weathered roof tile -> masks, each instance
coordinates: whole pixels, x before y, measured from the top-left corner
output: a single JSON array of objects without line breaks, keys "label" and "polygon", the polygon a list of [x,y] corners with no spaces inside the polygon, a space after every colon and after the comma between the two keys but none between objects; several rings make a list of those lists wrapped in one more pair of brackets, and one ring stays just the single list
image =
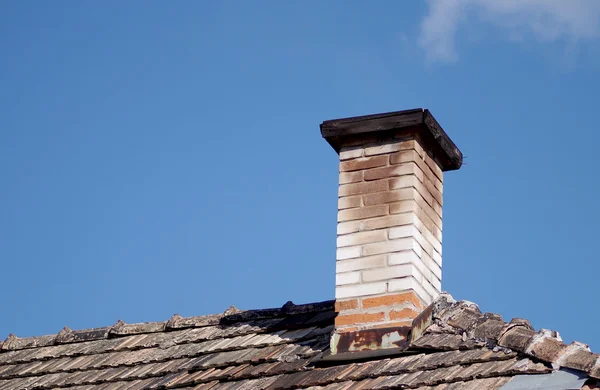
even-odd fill
[{"label": "weathered roof tile", "polygon": [[39,390],[61,388],[73,390],[166,389],[282,389],[303,388],[336,390],[388,388],[394,387],[429,389],[497,389],[517,374],[543,374],[551,371],[551,364],[584,371],[594,378],[600,375],[598,355],[592,354],[583,344],[563,345],[555,331],[535,332],[527,321],[516,319],[506,324],[499,316],[487,313],[483,316],[475,304],[466,301],[456,302],[446,294],[435,302],[422,323],[424,327],[412,335],[412,343],[394,357],[373,357],[367,361],[345,361],[322,364],[322,356],[329,353],[329,340],[335,316],[333,301],[304,305],[295,305],[289,302],[279,308],[254,311],[240,311],[231,307],[222,314],[186,318],[176,315],[166,322],[127,324],[121,321],[110,327],[81,330],[64,329],[57,335],[21,339],[12,335],[3,343],[0,354],[0,389],[18,389]]}]

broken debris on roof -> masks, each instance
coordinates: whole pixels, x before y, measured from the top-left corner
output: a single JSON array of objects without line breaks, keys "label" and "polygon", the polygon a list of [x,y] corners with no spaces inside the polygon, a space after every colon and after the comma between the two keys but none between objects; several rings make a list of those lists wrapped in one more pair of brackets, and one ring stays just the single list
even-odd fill
[{"label": "broken debris on roof", "polygon": [[[476,305],[466,302],[455,302],[445,293],[432,306],[425,318],[416,318],[422,327],[415,327],[409,344],[394,356],[372,356],[367,360],[327,361],[335,314],[333,301],[304,305],[293,305],[290,301],[279,309],[240,311],[231,307],[224,314],[184,318],[177,315],[165,322],[129,324],[120,321],[111,327],[74,331],[66,328],[56,335],[28,338],[8,337],[0,347],[0,390],[41,389],[97,390],[106,389],[316,389],[475,389],[524,388],[529,383],[545,383],[553,375],[568,384],[593,389],[600,374],[598,355],[593,354],[582,344],[564,345],[555,331],[535,332],[526,320],[516,320],[506,323],[497,315],[480,313]],[[540,380],[530,381],[533,374]]]}]

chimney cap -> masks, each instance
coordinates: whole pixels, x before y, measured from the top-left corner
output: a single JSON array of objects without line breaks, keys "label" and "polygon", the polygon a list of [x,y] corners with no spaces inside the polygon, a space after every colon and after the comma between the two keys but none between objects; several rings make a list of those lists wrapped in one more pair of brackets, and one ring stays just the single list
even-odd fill
[{"label": "chimney cap", "polygon": [[324,121],[320,126],[321,134],[334,149],[339,153],[342,146],[349,141],[355,141],[365,137],[383,137],[391,135],[398,136],[413,136],[418,138],[428,146],[431,152],[443,171],[456,170],[461,167],[463,159],[462,153],[449,137],[432,115],[429,110],[421,108],[408,110],[345,118],[336,119]]}]

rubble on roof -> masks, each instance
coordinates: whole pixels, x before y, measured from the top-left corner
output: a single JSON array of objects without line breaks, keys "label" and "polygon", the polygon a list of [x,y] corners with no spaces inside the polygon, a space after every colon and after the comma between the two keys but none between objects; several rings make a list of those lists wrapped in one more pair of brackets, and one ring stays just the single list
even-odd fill
[{"label": "rubble on roof", "polygon": [[583,379],[589,378],[585,388],[594,389],[600,376],[598,355],[593,354],[582,344],[564,345],[556,332],[545,330],[536,333],[527,321],[515,319],[507,323],[496,314],[482,314],[476,305],[468,302],[455,302],[445,293],[419,318],[409,345],[394,356],[373,356],[363,361],[326,362],[335,314],[333,301],[304,305],[285,304],[282,308],[242,311],[231,307],[223,314],[186,318],[176,315],[167,321],[139,324],[127,324],[120,321],[111,327],[74,331],[66,328],[56,335],[20,339],[12,334],[2,343],[0,355],[0,389],[60,389],[83,390],[118,389],[326,389],[498,389],[508,384],[518,387],[517,379],[538,375],[539,383],[562,367],[577,370]]}]

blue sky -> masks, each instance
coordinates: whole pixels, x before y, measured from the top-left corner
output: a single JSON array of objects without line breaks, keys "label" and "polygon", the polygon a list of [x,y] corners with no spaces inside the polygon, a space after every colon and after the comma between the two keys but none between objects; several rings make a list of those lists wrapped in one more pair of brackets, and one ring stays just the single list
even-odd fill
[{"label": "blue sky", "polygon": [[536,328],[557,329],[566,341],[581,340],[600,353],[597,240],[600,217],[597,149],[600,139],[595,118],[600,87],[600,4],[595,1],[548,1],[435,0],[424,2],[251,2],[4,2],[0,7],[0,251],[2,266],[0,339],[12,332],[22,337],[56,333],[65,325],[73,329],[111,325],[120,319],[128,322],[161,321],[177,313],[186,316],[222,312],[231,304],[243,309],[280,306],[289,300],[299,303],[333,299],[337,197],[337,155],[320,136],[318,124],[327,119],[420,107],[429,108],[466,157],[464,167],[445,176],[443,290],[506,318],[527,317]]}]

